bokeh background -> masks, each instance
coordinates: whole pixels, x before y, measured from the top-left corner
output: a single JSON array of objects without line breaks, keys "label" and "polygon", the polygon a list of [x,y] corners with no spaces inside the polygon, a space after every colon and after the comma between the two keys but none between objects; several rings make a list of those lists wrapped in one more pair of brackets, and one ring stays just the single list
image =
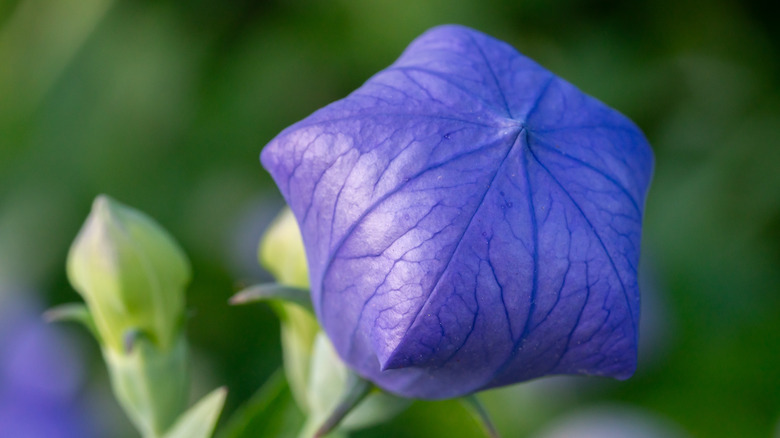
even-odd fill
[{"label": "bokeh background", "polygon": [[[353,90],[374,73],[391,63],[412,39],[434,24],[463,23],[502,39],[584,90],[631,117],[642,127],[656,152],[656,173],[647,203],[642,266],[643,310],[640,366],[634,378],[624,382],[584,378],[551,378],[485,393],[481,396],[505,437],[608,437],[612,436],[779,437],[780,415],[780,29],[771,2],[726,0],[593,1],[575,0],[378,0],[374,1],[136,0],[0,0],[0,437],[32,436],[129,437],[136,435],[112,397],[96,342],[79,326],[45,326],[37,316],[48,306],[80,299],[64,278],[65,254],[97,194],[106,193],[153,216],[179,239],[194,264],[194,280],[188,291],[194,398],[221,384],[231,390],[221,426],[248,401],[263,407],[255,393],[281,365],[278,323],[266,305],[230,308],[226,301],[241,285],[269,278],[256,265],[256,245],[264,228],[283,203],[258,158],[261,148],[281,129]],[[479,437],[481,431],[458,403],[418,403],[392,423],[360,432],[356,436]],[[267,408],[280,431],[299,421],[289,398],[277,384],[278,397]]]}]

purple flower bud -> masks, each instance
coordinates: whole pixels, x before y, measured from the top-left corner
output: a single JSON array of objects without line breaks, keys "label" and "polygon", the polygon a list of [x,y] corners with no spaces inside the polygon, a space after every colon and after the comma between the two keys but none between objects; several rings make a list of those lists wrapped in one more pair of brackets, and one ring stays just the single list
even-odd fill
[{"label": "purple flower bud", "polygon": [[584,374],[628,378],[635,370],[639,308],[637,278],[642,212],[653,165],[652,151],[640,130],[629,119],[576,89],[504,43],[462,26],[434,27],[412,43],[394,64],[374,76],[355,92],[284,130],[264,149],[261,158],[299,221],[307,253],[313,302],[319,320],[346,364],[384,389],[407,397],[446,398],[551,374]]}]

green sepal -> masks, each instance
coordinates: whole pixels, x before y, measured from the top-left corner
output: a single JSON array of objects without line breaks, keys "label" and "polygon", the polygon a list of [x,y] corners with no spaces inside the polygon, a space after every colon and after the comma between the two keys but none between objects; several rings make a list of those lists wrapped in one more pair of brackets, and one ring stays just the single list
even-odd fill
[{"label": "green sepal", "polygon": [[187,359],[187,343],[182,333],[170,349],[162,350],[139,331],[129,330],[125,338],[127,351],[103,346],[102,351],[107,365],[112,386],[115,396],[132,422],[145,438],[160,438],[173,424],[186,407],[189,385]]},{"label": "green sepal", "polygon": [[179,417],[169,431],[165,433],[164,438],[209,438],[211,437],[223,408],[227,393],[226,387],[220,387],[211,392],[190,408]]},{"label": "green sepal", "polygon": [[284,373],[290,386],[290,391],[301,410],[305,412],[309,412],[309,398],[307,393],[311,368],[314,340],[320,331],[320,326],[312,313],[295,304],[287,303],[280,301],[274,301],[271,307],[279,317],[280,323],[280,332],[282,340],[282,356],[284,368]]},{"label": "green sepal", "polygon": [[86,305],[79,303],[69,303],[56,306],[48,310],[42,315],[44,320],[48,323],[63,322],[74,322],[82,324],[96,339],[101,344],[100,335],[96,328],[94,321]]},{"label": "green sepal", "polygon": [[[279,317],[281,322],[281,337],[283,349],[284,368],[291,392],[302,411],[309,412],[307,391],[312,351],[315,336],[320,329],[313,313],[312,305],[308,290],[309,286],[308,269],[305,250],[300,231],[295,218],[289,208],[285,207],[273,222],[261,240],[258,250],[259,263],[274,276],[280,285],[273,287],[264,287],[259,295],[267,296],[272,293],[276,299],[269,301],[269,304]],[[247,296],[257,296],[258,291],[247,292]],[[302,295],[305,290],[307,296]],[[243,298],[233,298],[239,300]]]},{"label": "green sepal", "polygon": [[[338,355],[324,332],[319,332],[314,342],[307,393],[309,422],[319,425],[332,416],[338,408],[337,401],[347,399],[350,393],[355,390],[356,381],[363,380],[347,367]],[[339,424],[339,430],[348,431],[360,429],[390,420],[404,410],[411,404],[412,400],[398,397],[380,390],[372,386],[370,392],[357,404],[344,413],[344,418]]]},{"label": "green sepal", "polygon": [[368,396],[374,386],[368,381],[358,376],[357,374],[350,372],[344,392],[338,402],[326,418],[319,425],[312,436],[315,438],[323,437],[335,430],[346,416],[351,412]]},{"label": "green sepal", "polygon": [[239,305],[252,303],[262,301],[279,300],[295,304],[307,310],[311,313],[314,314],[309,290],[276,283],[265,283],[251,286],[240,291],[231,297],[229,301],[230,305]]}]

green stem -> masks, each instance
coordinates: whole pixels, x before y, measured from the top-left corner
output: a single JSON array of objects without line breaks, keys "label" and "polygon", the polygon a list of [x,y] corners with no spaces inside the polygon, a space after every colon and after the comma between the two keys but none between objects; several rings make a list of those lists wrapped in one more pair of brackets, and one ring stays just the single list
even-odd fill
[{"label": "green stem", "polygon": [[338,426],[338,425],[350,411],[362,401],[370,392],[372,388],[372,384],[368,381],[360,377],[353,373],[350,373],[348,383],[348,389],[335,409],[320,427],[314,433],[313,438],[319,438],[326,435]]}]

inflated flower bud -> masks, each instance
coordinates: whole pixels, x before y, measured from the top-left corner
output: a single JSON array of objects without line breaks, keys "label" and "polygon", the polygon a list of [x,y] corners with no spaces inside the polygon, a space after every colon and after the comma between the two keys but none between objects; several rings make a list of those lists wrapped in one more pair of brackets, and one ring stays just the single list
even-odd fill
[{"label": "inflated flower bud", "polygon": [[577,374],[629,378],[636,368],[640,300],[637,277],[644,203],[653,170],[653,152],[641,131],[631,120],[581,91],[506,44],[480,32],[460,26],[440,26],[415,39],[394,64],[373,76],[356,91],[280,132],[262,151],[261,161],[276,182],[300,226],[308,261],[313,309],[339,356],[357,373],[385,390],[406,397],[441,400],[554,374]]}]

